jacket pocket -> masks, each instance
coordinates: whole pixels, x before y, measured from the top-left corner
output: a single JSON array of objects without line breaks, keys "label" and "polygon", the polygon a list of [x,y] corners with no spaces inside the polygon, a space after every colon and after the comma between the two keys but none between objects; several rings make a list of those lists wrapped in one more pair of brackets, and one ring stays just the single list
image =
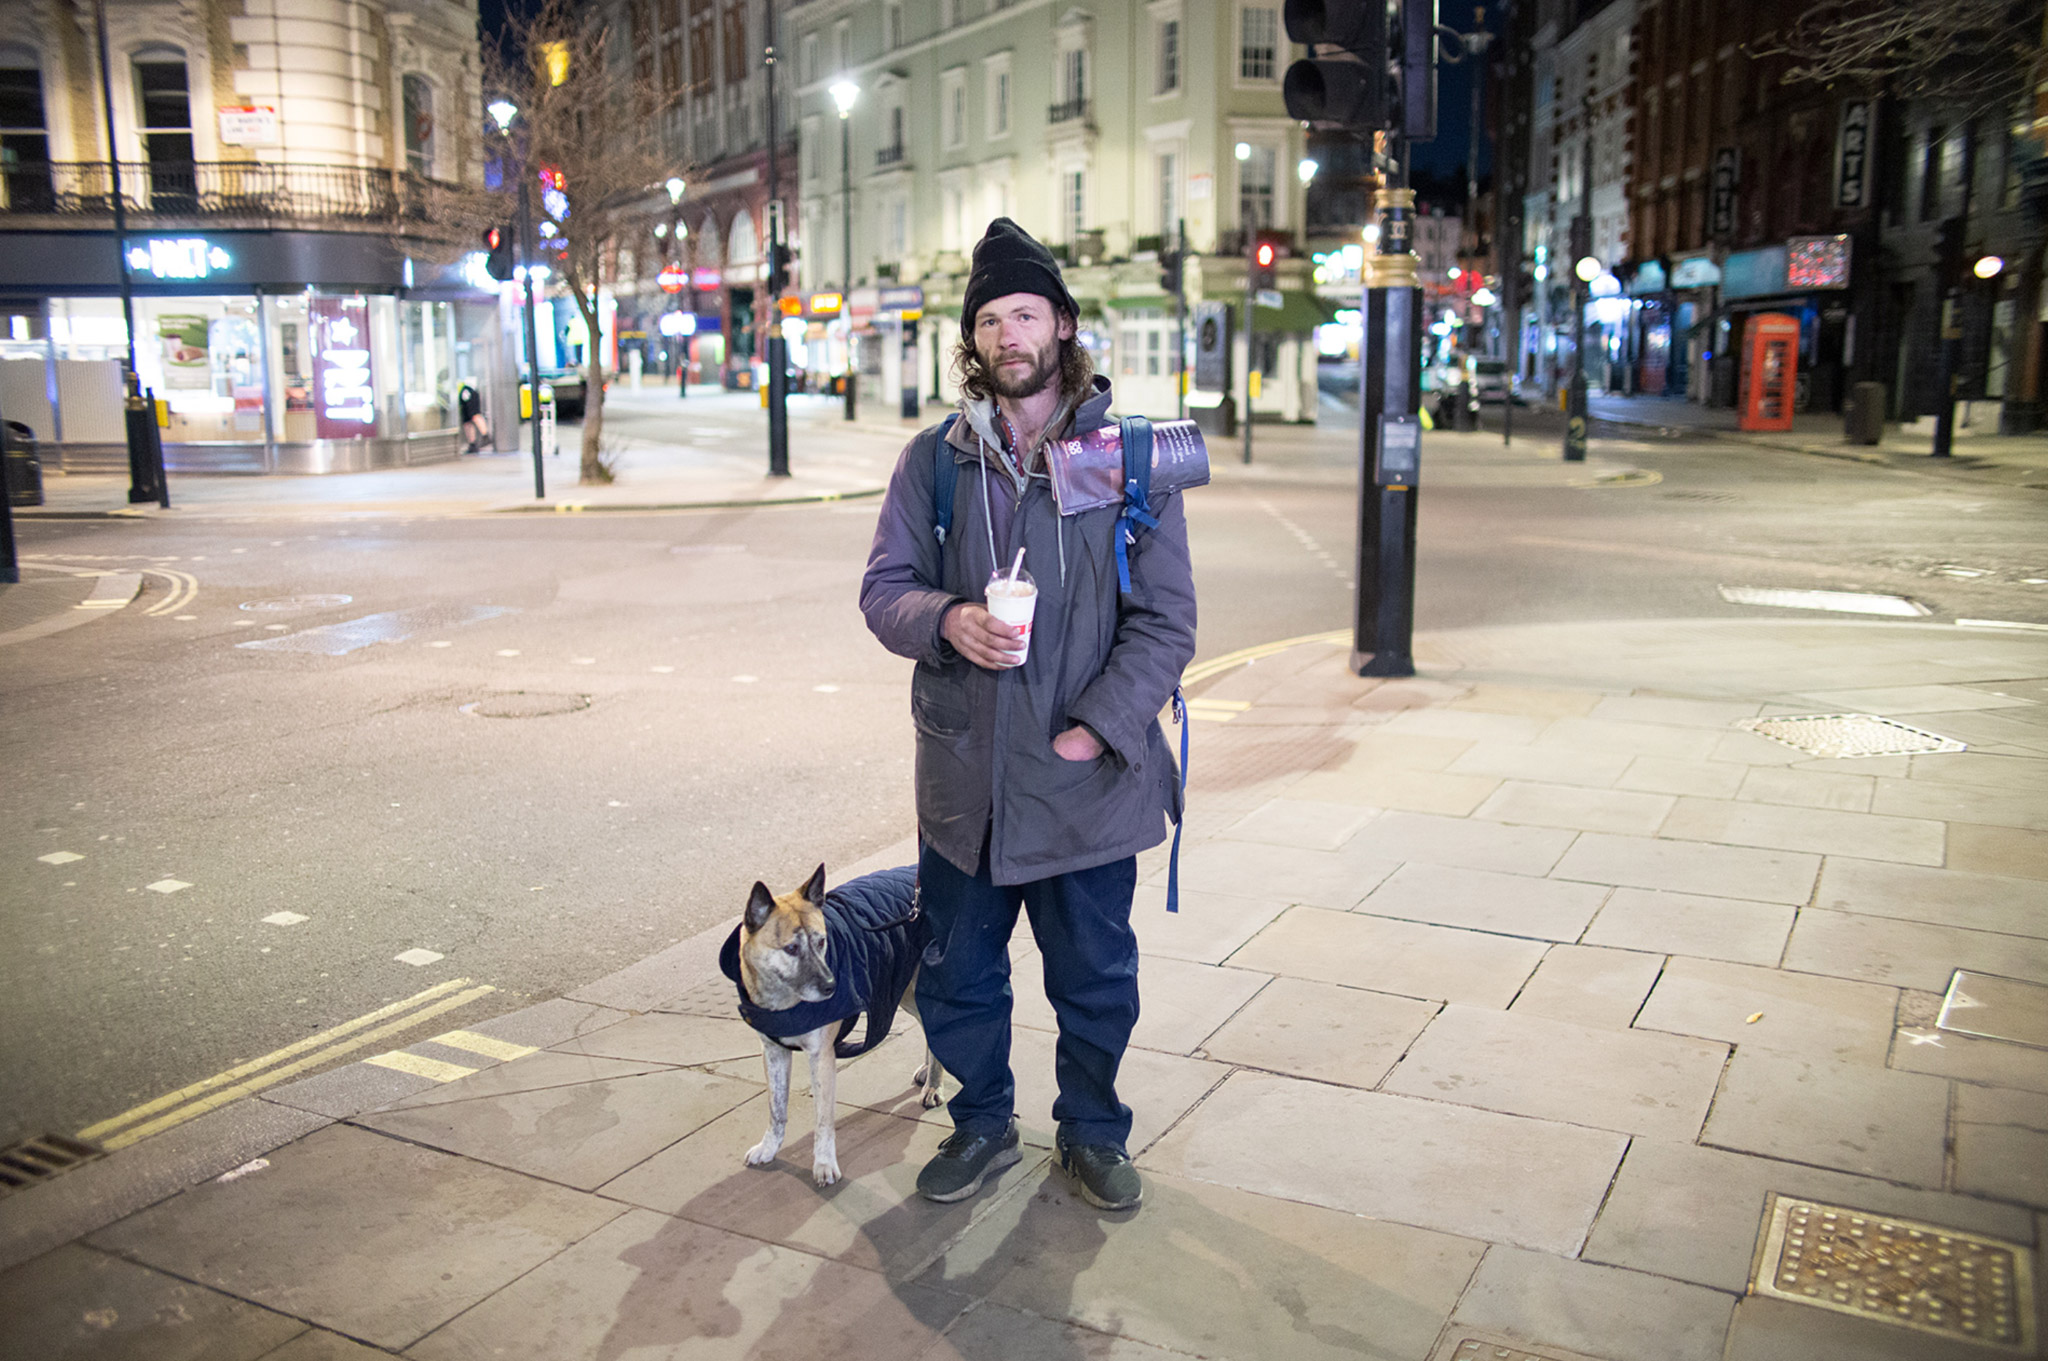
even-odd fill
[{"label": "jacket pocket", "polygon": [[919,662],[914,672],[911,693],[912,723],[921,734],[955,740],[966,735],[971,721],[964,674],[952,674],[952,668],[943,669]]}]

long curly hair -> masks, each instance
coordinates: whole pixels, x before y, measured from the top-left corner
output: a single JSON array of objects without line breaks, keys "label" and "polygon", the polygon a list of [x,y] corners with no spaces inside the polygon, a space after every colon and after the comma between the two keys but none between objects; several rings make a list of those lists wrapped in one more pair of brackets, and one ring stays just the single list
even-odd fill
[{"label": "long curly hair", "polygon": [[[1092,359],[1078,339],[1078,321],[1063,308],[1055,308],[1056,318],[1075,324],[1075,335],[1059,342],[1059,385],[1062,398],[1078,399],[1087,392],[1094,375]],[[992,374],[969,338],[964,335],[956,344],[953,359],[954,373],[963,392],[972,400],[992,400],[995,396]]]}]

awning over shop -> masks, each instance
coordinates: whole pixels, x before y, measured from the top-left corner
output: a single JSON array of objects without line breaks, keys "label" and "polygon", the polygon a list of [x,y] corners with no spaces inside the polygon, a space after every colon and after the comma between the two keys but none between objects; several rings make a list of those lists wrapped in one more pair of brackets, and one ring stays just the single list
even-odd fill
[{"label": "awning over shop", "polygon": [[1304,334],[1335,320],[1335,310],[1313,294],[1296,291],[1282,291],[1282,307],[1277,309],[1261,306],[1254,306],[1252,328],[1256,332],[1294,334]]}]

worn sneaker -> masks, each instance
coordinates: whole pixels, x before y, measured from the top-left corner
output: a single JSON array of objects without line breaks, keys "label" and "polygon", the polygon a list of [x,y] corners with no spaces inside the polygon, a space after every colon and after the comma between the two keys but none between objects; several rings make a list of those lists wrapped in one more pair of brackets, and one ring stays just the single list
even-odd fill
[{"label": "worn sneaker", "polygon": [[957,1131],[942,1142],[936,1154],[919,1173],[916,1186],[923,1197],[934,1202],[949,1203],[967,1198],[978,1192],[988,1174],[1018,1163],[1021,1158],[1016,1122],[1013,1118],[999,1136]]},{"label": "worn sneaker", "polygon": [[1134,1209],[1141,1203],[1143,1191],[1140,1176],[1124,1149],[1105,1144],[1069,1146],[1062,1140],[1058,1149],[1061,1169],[1074,1178],[1084,1200],[1096,1208],[1112,1211]]}]

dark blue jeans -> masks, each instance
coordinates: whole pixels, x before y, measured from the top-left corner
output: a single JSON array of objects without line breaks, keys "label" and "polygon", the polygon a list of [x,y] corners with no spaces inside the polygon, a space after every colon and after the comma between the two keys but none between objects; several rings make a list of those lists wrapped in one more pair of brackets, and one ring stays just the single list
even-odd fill
[{"label": "dark blue jeans", "polygon": [[1137,941],[1129,921],[1136,878],[1135,857],[1026,884],[998,887],[990,879],[985,848],[976,874],[969,877],[928,847],[920,858],[921,901],[932,926],[932,941],[917,981],[917,999],[928,1046],[962,1088],[947,1107],[958,1130],[1000,1134],[1014,1113],[1015,1084],[1010,1065],[1012,998],[1008,947],[1020,905],[1028,915],[1043,963],[1045,991],[1059,1021],[1055,1071],[1059,1093],[1051,1113],[1069,1143],[1125,1146],[1133,1117],[1114,1092],[1116,1076],[1139,1012]]}]

